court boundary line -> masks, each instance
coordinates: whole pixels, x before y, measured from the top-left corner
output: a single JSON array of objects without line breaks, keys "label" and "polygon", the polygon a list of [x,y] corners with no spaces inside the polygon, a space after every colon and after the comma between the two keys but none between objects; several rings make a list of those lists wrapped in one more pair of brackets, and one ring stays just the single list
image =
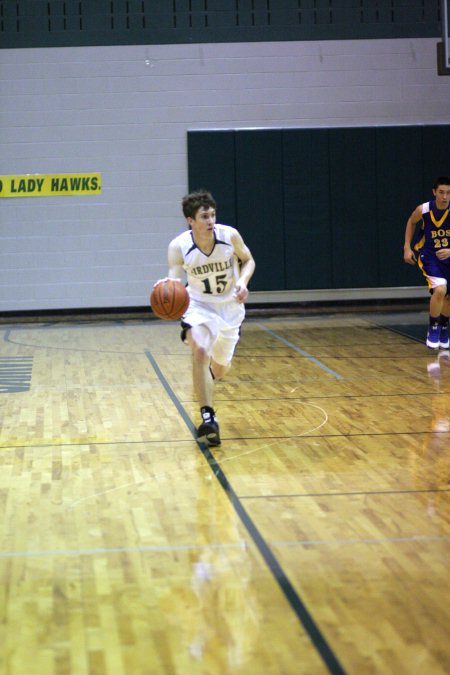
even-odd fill
[{"label": "court boundary line", "polygon": [[80,556],[103,555],[119,553],[160,553],[164,552],[200,550],[245,549],[246,545],[245,540],[240,543],[221,544],[216,543],[201,545],[170,545],[123,547],[97,547],[82,549],[65,549],[43,550],[19,551],[4,551],[0,552],[0,559],[18,558],[49,557],[59,556],[63,557],[72,556]]},{"label": "court boundary line", "polygon": [[288,578],[282,567],[237,496],[219,462],[212,453],[206,443],[198,440],[196,436],[196,428],[183,406],[167,381],[150,351],[146,351],[145,353],[163,387],[193,436],[199,449],[242,523],[288,603],[309,637],[318,654],[332,675],[345,675],[345,671],[314,620],[306,606]]},{"label": "court boundary line", "polygon": [[313,356],[308,352],[302,349],[289,341],[261,323],[256,323],[255,325],[272,336],[273,337],[287,346],[303,356],[309,361],[319,366],[323,370],[334,377],[335,379],[340,380],[346,379],[344,377],[332,369],[327,366],[322,362]]},{"label": "court boundary line", "polygon": [[[173,444],[191,443],[191,439],[155,439],[133,440],[118,441],[89,438],[82,438],[72,441],[56,442],[52,439],[40,442],[31,442],[26,440],[22,443],[17,443],[10,441],[4,443],[0,441],[0,449],[5,450],[9,449],[14,450],[18,448],[63,448],[67,447],[91,445],[105,446],[112,445],[118,446],[127,445],[155,445],[169,442]],[[299,443],[304,439],[327,439],[342,438],[372,437],[395,436],[406,436],[411,437],[415,436],[440,435],[450,435],[450,431],[434,432],[430,430],[422,431],[410,431],[370,433],[359,432],[357,433],[348,433],[344,435],[336,434],[328,434],[314,435],[312,432],[307,435],[266,436],[250,437],[243,436],[235,437],[227,437],[226,441],[248,441],[269,440],[273,441],[272,445],[278,442],[294,440]]]},{"label": "court boundary line", "polygon": [[294,498],[329,497],[338,497],[361,496],[386,495],[403,494],[417,494],[430,493],[434,494],[450,492],[450,488],[431,488],[427,489],[421,489],[413,490],[409,489],[401,490],[386,490],[343,492],[311,493],[288,493],[273,495],[241,495],[239,499],[264,499],[273,500],[287,498]]},{"label": "court boundary line", "polygon": [[[400,330],[389,325],[384,325],[378,323],[372,319],[366,319],[367,323],[381,329],[387,330],[387,331],[407,338],[412,341],[425,346],[425,339],[420,339],[406,332]],[[425,355],[430,356],[431,350],[423,353]],[[426,324],[424,324],[424,335],[427,327]],[[420,325],[418,324],[412,324],[415,325]],[[436,352],[439,350],[435,350]]]},{"label": "court boundary line", "polygon": [[288,540],[272,541],[271,544],[282,547],[309,546],[331,546],[336,545],[340,546],[345,545],[395,543],[419,543],[442,542],[450,541],[450,535],[412,535],[407,537],[360,538],[320,540]]}]

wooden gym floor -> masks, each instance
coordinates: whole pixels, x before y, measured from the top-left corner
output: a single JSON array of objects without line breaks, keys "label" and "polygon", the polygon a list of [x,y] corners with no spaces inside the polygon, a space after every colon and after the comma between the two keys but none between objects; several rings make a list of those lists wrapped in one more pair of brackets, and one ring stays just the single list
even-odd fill
[{"label": "wooden gym floor", "polygon": [[149,319],[8,324],[0,325],[0,494],[2,513],[0,540],[1,601],[0,628],[0,674],[5,675],[136,675],[183,674],[319,675],[323,673],[432,675],[450,673],[449,625],[450,497],[450,353],[432,353],[423,344],[427,318],[424,313],[346,314],[247,318],[229,377],[215,388],[223,443],[211,450],[194,438],[199,413],[192,394],[189,350],[180,343],[178,325]]}]

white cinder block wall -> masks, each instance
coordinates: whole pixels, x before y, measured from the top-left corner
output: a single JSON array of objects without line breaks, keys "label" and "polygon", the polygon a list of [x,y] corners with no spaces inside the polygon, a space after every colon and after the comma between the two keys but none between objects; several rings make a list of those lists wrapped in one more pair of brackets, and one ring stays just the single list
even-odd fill
[{"label": "white cinder block wall", "polygon": [[187,189],[187,130],[208,128],[357,126],[450,123],[450,78],[437,76],[435,39],[257,43],[0,50],[0,175],[102,172],[103,192],[96,196],[22,198],[0,199],[0,311],[146,306],[153,281],[166,274],[166,252],[168,241],[185,227],[179,204]]}]

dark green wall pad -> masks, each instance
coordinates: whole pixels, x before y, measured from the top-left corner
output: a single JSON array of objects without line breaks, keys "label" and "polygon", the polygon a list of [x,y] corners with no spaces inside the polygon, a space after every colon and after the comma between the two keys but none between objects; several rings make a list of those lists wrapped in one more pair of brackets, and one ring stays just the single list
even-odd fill
[{"label": "dark green wall pad", "polygon": [[420,285],[424,280],[418,269],[403,263],[404,231],[407,219],[417,205],[433,197],[432,186],[437,176],[449,174],[450,125],[413,126],[312,129],[202,130],[188,132],[189,190],[204,188],[211,191],[218,202],[218,221],[235,226],[240,231],[255,257],[257,269],[251,285],[255,291],[401,287]]},{"label": "dark green wall pad", "polygon": [[0,0],[0,48],[17,48],[141,44],[180,44],[309,40],[376,39],[441,37],[440,8],[441,0],[235,0],[127,0]]}]

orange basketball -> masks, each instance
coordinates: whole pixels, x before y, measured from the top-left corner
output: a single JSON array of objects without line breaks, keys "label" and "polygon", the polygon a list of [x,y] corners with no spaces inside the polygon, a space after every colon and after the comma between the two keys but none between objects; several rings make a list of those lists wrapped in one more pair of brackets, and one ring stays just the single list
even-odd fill
[{"label": "orange basketball", "polygon": [[150,302],[153,313],[160,318],[164,320],[176,320],[180,319],[187,309],[189,305],[189,295],[187,290],[183,284],[179,281],[174,279],[169,279],[155,286],[151,293]]}]

